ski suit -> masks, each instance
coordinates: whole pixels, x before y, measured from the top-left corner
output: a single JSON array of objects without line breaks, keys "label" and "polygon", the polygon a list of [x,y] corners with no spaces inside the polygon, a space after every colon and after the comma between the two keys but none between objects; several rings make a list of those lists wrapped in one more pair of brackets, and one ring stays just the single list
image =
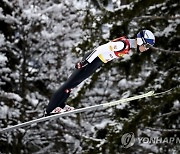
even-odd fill
[{"label": "ski suit", "polygon": [[57,107],[59,107],[64,108],[65,104],[66,101],[70,94],[72,88],[76,87],[78,85],[87,78],[95,72],[103,63],[107,63],[109,61],[113,60],[113,59],[122,57],[123,55],[128,53],[130,49],[130,43],[132,39],[126,39],[125,37],[121,37],[116,39],[98,47],[91,53],[84,56],[82,60],[83,63],[86,63],[86,65],[80,69],[76,69],[63,85],[53,94],[48,105],[46,109],[46,111],[48,114]]}]

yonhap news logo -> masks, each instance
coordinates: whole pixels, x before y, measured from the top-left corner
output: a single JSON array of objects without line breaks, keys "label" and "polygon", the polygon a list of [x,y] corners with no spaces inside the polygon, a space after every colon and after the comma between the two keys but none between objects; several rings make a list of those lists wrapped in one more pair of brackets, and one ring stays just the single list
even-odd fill
[{"label": "yonhap news logo", "polygon": [[174,144],[180,144],[180,137],[138,137],[136,138],[133,132],[129,132],[131,133],[126,133],[122,135],[121,140],[121,142],[124,148],[128,148],[133,146],[135,143],[140,144],[167,144],[165,143]]},{"label": "yonhap news logo", "polygon": [[124,148],[128,148],[134,145],[135,141],[135,137],[133,132],[128,133],[124,134],[121,138],[121,142]]}]

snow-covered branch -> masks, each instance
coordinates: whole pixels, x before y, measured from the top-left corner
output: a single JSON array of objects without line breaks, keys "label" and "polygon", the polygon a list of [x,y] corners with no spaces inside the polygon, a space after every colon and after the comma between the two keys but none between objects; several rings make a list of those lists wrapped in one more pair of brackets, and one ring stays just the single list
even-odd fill
[{"label": "snow-covered branch", "polygon": [[168,113],[163,114],[157,117],[165,117],[165,116],[169,117],[173,115],[179,114],[180,113],[179,109],[178,111],[172,111]]},{"label": "snow-covered branch", "polygon": [[180,19],[180,18],[179,14],[178,16],[146,16],[134,17],[134,20],[143,19],[149,19],[153,20],[160,19],[170,19],[171,20]]},{"label": "snow-covered branch", "polygon": [[156,131],[167,132],[180,132],[180,129],[164,129],[158,128],[146,127],[148,129],[152,131]]},{"label": "snow-covered branch", "polygon": [[180,54],[180,51],[167,50],[155,47],[151,47],[152,50],[163,52],[170,54]]},{"label": "snow-covered branch", "polygon": [[10,93],[4,92],[1,91],[0,93],[0,97],[3,98],[7,98],[13,100],[17,100],[15,101],[21,102],[22,100],[22,99],[18,94],[12,93],[8,92]]},{"label": "snow-covered branch", "polygon": [[17,24],[20,22],[15,18],[9,15],[4,16],[3,14],[0,14],[0,21],[4,21],[5,23],[12,24],[16,23]]}]

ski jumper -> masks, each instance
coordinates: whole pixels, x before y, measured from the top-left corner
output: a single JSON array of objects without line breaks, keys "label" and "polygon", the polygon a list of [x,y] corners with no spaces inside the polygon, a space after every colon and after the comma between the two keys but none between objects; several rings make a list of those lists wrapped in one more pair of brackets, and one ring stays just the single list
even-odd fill
[{"label": "ski jumper", "polygon": [[48,114],[57,107],[59,107],[64,108],[65,104],[66,101],[70,94],[72,88],[76,87],[78,85],[87,78],[91,75],[104,63],[106,63],[114,59],[119,58],[128,53],[130,49],[130,40],[129,40],[124,37],[121,37],[116,39],[98,47],[91,53],[90,54],[86,54],[83,58],[81,62],[85,64],[83,68],[79,69],[76,69],[63,85],[53,94],[48,105],[46,109],[46,111]]}]

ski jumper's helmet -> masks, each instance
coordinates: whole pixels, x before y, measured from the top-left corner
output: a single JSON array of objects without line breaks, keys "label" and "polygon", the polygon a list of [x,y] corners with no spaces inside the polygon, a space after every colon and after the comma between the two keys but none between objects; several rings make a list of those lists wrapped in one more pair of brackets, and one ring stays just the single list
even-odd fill
[{"label": "ski jumper's helmet", "polygon": [[153,46],[155,42],[155,37],[153,33],[149,30],[144,30],[140,31],[137,35],[137,45],[141,46],[142,45],[148,45]]}]

